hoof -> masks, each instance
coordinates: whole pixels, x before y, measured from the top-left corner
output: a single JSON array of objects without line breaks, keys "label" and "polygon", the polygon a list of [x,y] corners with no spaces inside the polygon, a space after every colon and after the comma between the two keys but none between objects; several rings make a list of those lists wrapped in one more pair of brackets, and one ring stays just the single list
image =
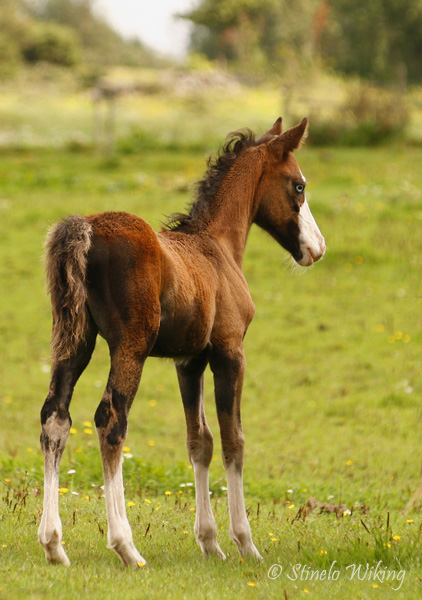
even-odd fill
[{"label": "hoof", "polygon": [[253,543],[252,543],[246,547],[239,548],[239,552],[242,557],[250,557],[259,561],[263,560],[263,558]]},{"label": "hoof", "polygon": [[123,565],[128,567],[141,568],[146,566],[146,561],[141,555],[136,548],[133,542],[123,543],[107,546],[116,552],[120,559]]},{"label": "hoof", "polygon": [[226,560],[226,556],[222,550],[221,549],[218,543],[216,543],[211,547],[212,546],[208,546],[206,549],[203,544],[199,543],[200,546],[203,554],[206,558],[210,558],[214,556],[218,557],[222,561]]},{"label": "hoof", "polygon": [[45,554],[47,561],[51,564],[61,564],[67,567],[70,565],[70,561],[66,553],[61,545],[59,546],[56,544],[45,544],[44,547]]}]

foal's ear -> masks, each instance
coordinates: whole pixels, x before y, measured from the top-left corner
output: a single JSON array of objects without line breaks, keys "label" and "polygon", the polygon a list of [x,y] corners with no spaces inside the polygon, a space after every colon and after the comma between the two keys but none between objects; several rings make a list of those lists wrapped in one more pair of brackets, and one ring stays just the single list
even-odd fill
[{"label": "foal's ear", "polygon": [[282,132],[282,117],[279,117],[274,124],[271,129],[268,130],[265,135],[280,135]]},{"label": "foal's ear", "polygon": [[256,141],[256,145],[261,145],[259,144],[265,143],[274,138],[274,136],[278,136],[281,134],[282,130],[282,119],[283,118],[279,117],[271,128],[258,139]]},{"label": "foal's ear", "polygon": [[298,148],[306,136],[306,131],[308,119],[305,117],[298,125],[286,131],[280,135],[272,142],[270,142],[270,146],[276,151],[279,152],[281,151],[285,153],[292,152]]}]

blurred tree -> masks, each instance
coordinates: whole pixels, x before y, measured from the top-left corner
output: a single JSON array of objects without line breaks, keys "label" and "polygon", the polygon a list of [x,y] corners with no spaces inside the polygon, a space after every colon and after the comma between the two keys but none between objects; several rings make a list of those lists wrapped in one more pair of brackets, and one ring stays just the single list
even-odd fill
[{"label": "blurred tree", "polygon": [[153,59],[152,52],[145,48],[139,41],[125,40],[100,16],[95,12],[95,2],[91,0],[27,0],[28,5],[32,7],[32,12],[35,17],[44,21],[57,23],[70,28],[78,35],[83,51],[83,60],[94,65],[103,66],[114,64],[138,65],[150,63]]},{"label": "blurred tree", "polygon": [[345,0],[329,0],[329,14],[327,26],[321,37],[321,52],[324,58],[337,69],[349,74],[357,74],[363,77],[385,83],[396,82],[403,86],[408,81],[422,81],[422,0]]},{"label": "blurred tree", "polygon": [[199,0],[198,7],[181,16],[193,22],[194,26],[191,41],[192,50],[203,53],[209,58],[232,64],[245,70],[262,72],[277,69],[299,70],[299,66],[312,65],[317,57],[321,57],[325,63],[347,74],[355,74],[381,82],[398,82],[403,85],[407,79],[420,82],[422,74],[422,0],[297,0],[293,2],[286,0]]},{"label": "blurred tree", "polygon": [[195,26],[192,33],[191,46],[193,50],[204,53],[209,59],[216,59],[224,63],[229,62],[246,71],[254,73],[278,69],[291,61],[293,56],[303,62],[311,62],[314,56],[315,42],[313,31],[313,21],[321,0],[297,0],[293,3],[288,0],[200,0],[199,5],[191,11],[180,16],[193,22]]}]

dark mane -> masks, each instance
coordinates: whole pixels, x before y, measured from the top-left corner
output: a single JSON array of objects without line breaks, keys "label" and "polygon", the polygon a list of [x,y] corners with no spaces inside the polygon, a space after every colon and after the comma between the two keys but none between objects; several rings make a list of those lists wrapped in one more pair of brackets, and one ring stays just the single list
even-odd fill
[{"label": "dark mane", "polygon": [[175,213],[169,216],[164,226],[165,229],[176,231],[193,232],[198,231],[203,223],[207,220],[207,216],[218,191],[226,175],[239,157],[246,149],[256,146],[257,142],[254,135],[249,129],[246,128],[229,134],[225,144],[221,147],[217,156],[210,156],[207,161],[208,168],[203,177],[196,185],[195,195],[195,199],[189,207],[189,213]]}]

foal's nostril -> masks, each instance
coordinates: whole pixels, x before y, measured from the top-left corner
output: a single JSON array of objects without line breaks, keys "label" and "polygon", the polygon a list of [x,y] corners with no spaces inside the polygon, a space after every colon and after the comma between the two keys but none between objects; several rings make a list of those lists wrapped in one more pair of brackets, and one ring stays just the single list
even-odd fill
[{"label": "foal's nostril", "polygon": [[321,244],[319,251],[315,251],[315,249],[311,249],[309,246],[307,249],[309,254],[314,262],[316,262],[320,260],[323,256],[325,252],[325,244]]}]

